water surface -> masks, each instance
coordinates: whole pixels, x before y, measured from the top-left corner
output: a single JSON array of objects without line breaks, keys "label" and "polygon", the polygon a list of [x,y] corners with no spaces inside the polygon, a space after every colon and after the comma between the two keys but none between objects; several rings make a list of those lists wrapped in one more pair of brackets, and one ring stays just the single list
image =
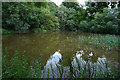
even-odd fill
[{"label": "water surface", "polygon": [[98,61],[101,60],[104,62],[106,61],[109,62],[109,66],[116,67],[118,66],[118,51],[116,50],[107,50],[99,48],[96,48],[95,46],[82,43],[80,43],[78,38],[80,35],[84,36],[88,36],[92,35],[95,36],[92,34],[84,33],[66,32],[47,32],[43,33],[35,33],[21,34],[17,34],[3,35],[2,38],[2,43],[3,49],[6,47],[8,47],[8,51],[11,57],[12,57],[15,52],[16,49],[20,55],[24,52],[22,51],[26,51],[25,55],[26,55],[28,60],[31,62],[35,59],[40,59],[44,66],[43,68],[46,69],[50,67],[50,64],[54,65],[52,66],[55,70],[56,65],[55,67],[55,64],[61,65],[59,63],[61,59],[63,61],[63,65],[66,70],[68,69],[68,58],[69,56],[72,60],[72,64],[75,65],[76,65],[76,62],[75,57],[78,57],[80,62],[84,62],[85,63],[88,58],[91,57],[92,57],[90,60],[91,64],[95,64],[95,63],[99,65]]}]

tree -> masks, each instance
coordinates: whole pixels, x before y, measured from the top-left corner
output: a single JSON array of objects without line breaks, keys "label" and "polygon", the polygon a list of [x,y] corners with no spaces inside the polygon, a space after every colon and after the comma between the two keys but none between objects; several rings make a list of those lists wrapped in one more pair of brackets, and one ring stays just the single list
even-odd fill
[{"label": "tree", "polygon": [[24,29],[25,31],[29,29],[28,28],[31,26],[27,23],[29,22],[24,22],[25,18],[25,16],[26,18],[28,13],[29,15],[28,11],[29,12],[27,9],[27,7],[26,5],[25,7],[26,3],[21,3],[21,5],[18,1],[18,3],[16,2],[14,3],[10,2],[7,2],[3,3],[2,7],[3,5],[3,9],[2,13],[4,14],[3,17],[3,28],[7,29],[11,29],[19,32],[20,31]]},{"label": "tree", "polygon": [[[92,28],[91,26],[91,31],[97,33],[107,33],[114,34],[118,34],[118,29],[119,25],[118,24],[118,20],[117,16],[118,14],[116,12],[115,9],[112,9],[110,10],[106,8],[104,8],[103,11],[103,13],[97,12],[94,17],[94,20],[91,21],[92,26],[91,24]],[[115,15],[114,16],[115,13],[117,14]]]},{"label": "tree", "polygon": [[29,3],[13,2],[15,3],[8,2],[8,3],[6,2],[4,3],[3,4],[3,12],[2,10],[3,16],[3,23],[2,21],[3,27],[4,29],[8,29],[13,30],[20,33],[23,32],[30,31],[35,28],[39,28],[41,30],[55,30],[60,27],[59,26],[58,18],[51,13],[50,13],[49,9],[42,7],[38,8],[40,7],[33,6],[35,5],[33,3]]},{"label": "tree", "polygon": [[41,15],[40,20],[40,25],[41,23],[40,28],[44,30],[49,30],[54,31],[59,28],[59,20],[57,16],[55,16],[51,13],[50,12],[48,9],[43,9],[42,7],[41,12],[40,17]]},{"label": "tree", "polygon": [[47,6],[47,2],[33,2],[35,6],[39,8],[44,7],[46,8]]},{"label": "tree", "polygon": [[80,7],[78,11],[77,10],[74,16],[75,18],[79,23],[83,20],[87,20],[88,17],[86,16],[88,15],[85,9],[82,8],[84,7]]},{"label": "tree", "polygon": [[77,22],[74,20],[76,20],[74,16],[76,12],[76,10],[72,8],[68,8],[63,5],[61,5],[57,13],[58,18],[59,16],[60,26],[61,31],[62,30],[75,31],[76,29]]},{"label": "tree", "polygon": [[105,2],[86,2],[86,5],[87,7],[86,11],[88,15],[87,15],[91,21],[91,19],[94,19],[94,16],[96,12],[103,12],[103,8],[109,7],[107,6],[109,5]]},{"label": "tree", "polygon": [[79,10],[80,6],[78,2],[76,1],[78,0],[74,0],[74,2],[69,2],[69,0],[66,0],[62,2],[62,6],[63,5],[68,8],[72,8],[76,10]]},{"label": "tree", "polygon": [[58,9],[58,6],[53,2],[48,2],[47,7],[50,11],[52,13],[53,13],[55,16]]}]

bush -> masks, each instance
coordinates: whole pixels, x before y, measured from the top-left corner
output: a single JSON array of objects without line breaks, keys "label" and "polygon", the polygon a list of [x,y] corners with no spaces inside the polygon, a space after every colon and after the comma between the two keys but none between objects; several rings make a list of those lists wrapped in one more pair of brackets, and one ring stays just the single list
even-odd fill
[{"label": "bush", "polygon": [[85,21],[81,21],[79,25],[79,29],[84,32],[90,32],[89,27],[89,22],[84,20]]},{"label": "bush", "polygon": [[41,7],[40,8],[35,6],[33,5],[35,4],[30,3],[32,4],[24,3],[16,2],[12,3],[10,2],[6,2],[4,3],[3,4],[3,20],[2,25],[3,23],[3,28],[6,29],[13,30],[20,33],[23,32],[27,32],[34,28],[41,28],[42,31],[42,29],[49,30],[55,30],[59,28],[59,26],[58,17],[55,16],[51,13],[50,12],[47,8]]},{"label": "bush", "polygon": [[76,10],[72,8],[68,8],[62,5],[61,5],[59,9],[60,10],[58,10],[56,15],[59,17],[60,27],[61,30],[72,31],[76,31],[77,27],[76,28],[77,24],[76,20],[74,16],[76,12]]},{"label": "bush", "polygon": [[91,30],[90,28],[91,32],[98,33],[107,33],[114,34],[118,34],[118,20],[115,15],[112,14],[115,13],[113,14],[117,13],[113,11],[116,11],[113,9],[109,10],[106,8],[104,8],[103,11],[103,13],[101,13],[97,12],[94,17],[96,19],[94,19],[90,22],[91,24]]},{"label": "bush", "polygon": [[13,31],[4,29],[0,29],[0,33],[5,34],[12,34],[16,32]]},{"label": "bush", "polygon": [[41,78],[42,76],[41,77],[42,72],[41,69],[42,71],[41,67],[43,65],[39,62],[41,61],[35,60],[33,64],[29,64],[29,63],[25,55],[25,52],[23,53],[21,57],[19,56],[17,50],[14,55],[14,56],[9,59],[9,54],[7,50],[7,47],[4,52],[4,54],[2,58],[2,64],[3,62],[2,67],[2,77],[3,79],[10,78],[14,79],[14,78],[18,79],[19,78]]},{"label": "bush", "polygon": [[27,15],[31,14],[29,13],[29,9],[27,8],[30,8],[26,6],[26,3],[21,3],[21,5],[18,1],[18,3],[8,3],[10,2],[6,3],[7,2],[3,3],[3,12],[2,10],[3,18],[3,28],[12,30],[20,32],[25,31],[27,31],[28,30],[30,26],[28,22],[24,20],[28,20],[29,17]]}]

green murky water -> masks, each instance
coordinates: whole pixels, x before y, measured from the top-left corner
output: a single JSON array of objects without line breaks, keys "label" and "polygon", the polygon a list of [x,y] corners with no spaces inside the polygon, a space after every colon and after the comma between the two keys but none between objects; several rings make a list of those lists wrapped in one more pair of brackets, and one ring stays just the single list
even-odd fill
[{"label": "green murky water", "polygon": [[3,41],[2,42],[3,50],[6,46],[8,47],[8,51],[11,57],[12,56],[16,49],[20,55],[25,49],[26,53],[25,54],[30,62],[34,60],[35,59],[40,59],[44,65],[44,69],[46,69],[50,67],[50,64],[53,64],[53,68],[55,69],[55,64],[59,64],[60,59],[64,60],[63,61],[63,65],[66,70],[69,68],[67,68],[68,62],[68,58],[66,57],[70,57],[72,59],[72,63],[75,65],[76,62],[75,57],[78,57],[80,62],[84,62],[85,63],[88,58],[91,57],[93,57],[90,60],[91,64],[95,64],[95,63],[99,65],[98,61],[102,60],[102,62],[108,61],[107,62],[110,64],[107,66],[111,66],[115,68],[118,66],[118,51],[116,50],[107,50],[99,48],[94,47],[96,46],[90,45],[89,45],[82,43],[79,42],[78,38],[80,35],[85,36],[94,35],[92,34],[84,33],[66,32],[48,32],[44,33],[37,33],[21,34],[3,35],[2,38]]}]

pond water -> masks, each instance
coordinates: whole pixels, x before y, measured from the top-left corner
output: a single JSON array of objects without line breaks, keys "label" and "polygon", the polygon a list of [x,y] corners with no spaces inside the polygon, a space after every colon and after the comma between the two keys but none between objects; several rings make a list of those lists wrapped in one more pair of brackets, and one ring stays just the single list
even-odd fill
[{"label": "pond water", "polygon": [[[56,69],[56,64],[61,65],[59,62],[62,60],[64,68],[66,71],[69,69],[68,66],[69,64],[68,57],[72,60],[71,62],[75,67],[77,66],[76,63],[77,62],[76,58],[77,56],[79,63],[80,61],[80,65],[87,62],[88,58],[89,60],[91,65],[100,65],[100,63],[98,62],[102,61],[103,63],[108,62],[109,64],[108,66],[113,68],[117,68],[118,64],[118,51],[116,50],[107,50],[99,48],[96,48],[95,46],[82,43],[80,43],[78,38],[80,35],[85,36],[94,35],[92,34],[85,33],[67,32],[47,32],[43,33],[33,33],[21,34],[17,34],[3,35],[2,38],[2,46],[3,50],[6,46],[8,47],[8,51],[11,57],[12,57],[15,52],[16,49],[20,55],[24,51],[26,51],[25,55],[26,55],[28,60],[31,62],[36,59],[40,59],[43,64],[44,64],[43,69],[51,68],[50,67],[52,63],[52,69]],[[66,77],[68,73],[69,74],[69,70],[67,74],[67,71],[66,73]]]}]

